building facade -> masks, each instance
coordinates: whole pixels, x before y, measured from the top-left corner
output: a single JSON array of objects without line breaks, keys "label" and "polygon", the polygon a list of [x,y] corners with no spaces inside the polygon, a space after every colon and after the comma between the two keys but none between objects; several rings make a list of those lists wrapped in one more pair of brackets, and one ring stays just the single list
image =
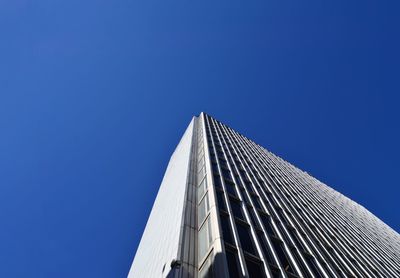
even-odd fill
[{"label": "building facade", "polygon": [[206,114],[193,118],[171,158],[129,273],[128,278],[163,277],[228,277],[232,278],[243,277],[400,277],[400,235],[360,205],[331,188]]}]

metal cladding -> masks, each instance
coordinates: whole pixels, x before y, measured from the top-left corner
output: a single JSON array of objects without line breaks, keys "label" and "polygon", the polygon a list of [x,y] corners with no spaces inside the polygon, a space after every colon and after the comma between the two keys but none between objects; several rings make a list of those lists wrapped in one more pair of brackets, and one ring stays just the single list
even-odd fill
[{"label": "metal cladding", "polygon": [[[159,192],[132,267],[129,277],[335,277],[400,277],[400,235],[360,205],[307,174],[206,114],[202,113],[199,117],[194,119],[190,148],[184,148],[189,154],[186,179],[179,187],[185,194],[185,198],[173,199],[163,198]],[[176,257],[165,256],[152,263],[151,259],[138,257],[148,255],[155,251],[139,252],[140,248],[155,249],[154,244],[145,244],[153,239],[161,250],[172,244],[165,240],[172,238],[167,229],[162,241],[152,238],[158,234],[150,232],[158,225],[179,225],[179,240],[173,243]],[[167,223],[153,216],[156,205],[161,201],[183,209],[171,211],[181,223]],[[146,266],[140,261],[146,261],[153,271],[146,276]],[[135,268],[144,270],[141,276],[134,276]],[[174,205],[177,201],[183,203],[179,206]]]}]

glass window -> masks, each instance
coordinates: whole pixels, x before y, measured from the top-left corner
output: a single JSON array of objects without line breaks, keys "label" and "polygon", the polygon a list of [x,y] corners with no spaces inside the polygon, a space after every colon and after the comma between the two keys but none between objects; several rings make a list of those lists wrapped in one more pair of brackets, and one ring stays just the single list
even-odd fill
[{"label": "glass window", "polygon": [[226,169],[228,169],[228,165],[226,160],[224,159],[220,159],[220,165]]},{"label": "glass window", "polygon": [[217,200],[219,209],[222,210],[227,211],[226,203],[225,202],[224,197],[224,193],[220,192],[222,191],[217,190]]},{"label": "glass window", "polygon": [[238,278],[240,277],[238,265],[237,253],[236,251],[231,249],[232,248],[226,248],[226,257],[228,265],[229,275],[230,278]]},{"label": "glass window", "polygon": [[215,156],[216,155],[211,155],[210,158],[211,158],[211,162],[215,164],[217,163]]},{"label": "glass window", "polygon": [[198,157],[200,157],[204,156],[204,148],[200,148],[198,151]]},{"label": "glass window", "polygon": [[222,174],[224,178],[228,180],[232,180],[231,172],[227,169],[223,168],[221,168]]},{"label": "glass window", "polygon": [[275,230],[274,229],[272,225],[270,217],[264,214],[260,214],[260,217],[264,225],[264,227],[266,231],[269,235],[276,236]]},{"label": "glass window", "polygon": [[250,204],[250,200],[247,194],[245,189],[243,188],[241,188],[242,198],[243,196],[244,201],[248,204]]},{"label": "glass window", "polygon": [[281,275],[281,273],[278,268],[274,268],[270,269],[271,271],[272,277],[275,278],[279,278],[283,277]]},{"label": "glass window", "polygon": [[199,159],[198,164],[198,168],[200,168],[204,165],[205,161],[204,155],[203,157],[202,155]]},{"label": "glass window", "polygon": [[[299,250],[297,249],[291,249],[292,251],[292,255],[294,256],[295,260],[296,261],[298,266],[299,266],[300,270],[304,277],[309,278],[309,277],[313,277],[308,270],[304,264],[300,256]],[[323,275],[317,275],[317,277],[323,277]]]},{"label": "glass window", "polygon": [[216,188],[222,189],[222,183],[219,175],[215,175],[214,173],[214,183]]},{"label": "glass window", "polygon": [[206,254],[210,246],[211,242],[211,230],[210,221],[208,217],[206,221],[199,230],[198,237],[198,250],[199,260],[201,260]]},{"label": "glass window", "polygon": [[212,272],[211,261],[211,256],[208,256],[206,261],[204,262],[199,271],[199,273],[198,277],[201,278],[212,278],[214,277]]},{"label": "glass window", "polygon": [[206,216],[208,212],[209,208],[208,198],[208,194],[206,193],[203,199],[200,201],[198,209],[198,223],[200,226]]},{"label": "glass window", "polygon": [[283,210],[281,208],[277,208],[277,210],[276,210],[279,216],[281,221],[284,223],[288,223],[286,219],[286,215],[285,217]]},{"label": "glass window", "polygon": [[253,201],[255,207],[258,209],[263,211],[263,210],[260,199],[259,197],[257,197],[253,198],[254,203]]},{"label": "glass window", "polygon": [[297,248],[301,250],[306,250],[303,245],[301,241],[301,240],[297,234],[295,230],[291,229],[288,229],[289,233],[290,233],[291,237],[296,245]]},{"label": "glass window", "polygon": [[212,169],[214,173],[219,173],[219,172],[218,168],[217,163],[212,163]]},{"label": "glass window", "polygon": [[249,181],[245,181],[246,187],[249,192],[256,194],[256,192],[255,192],[251,182]]},{"label": "glass window", "polygon": [[254,209],[248,207],[248,212],[249,210],[250,217],[255,227],[260,228],[260,225],[258,221],[257,222],[256,213],[254,210]]},{"label": "glass window", "polygon": [[245,219],[243,213],[241,205],[241,202],[234,199],[230,198],[230,202],[232,211],[234,216],[238,218],[243,220]]},{"label": "glass window", "polygon": [[201,182],[199,186],[198,185],[198,190],[197,199],[199,203],[200,200],[207,188],[207,181],[205,177]]},{"label": "glass window", "polygon": [[198,153],[203,152],[203,150],[204,144],[202,140],[199,140],[198,145]]},{"label": "glass window", "polygon": [[284,270],[289,272],[292,273],[296,274],[293,267],[292,267],[289,259],[287,256],[286,252],[282,243],[275,240],[272,240],[272,243],[275,251]]},{"label": "glass window", "polygon": [[214,159],[216,155],[215,154],[214,148],[213,147],[211,143],[209,147],[210,156],[214,157]]},{"label": "glass window", "polygon": [[236,197],[237,195],[236,188],[235,190],[235,185],[232,183],[228,182],[224,183],[226,184],[226,189],[228,193]]},{"label": "glass window", "polygon": [[224,241],[233,245],[234,243],[232,235],[230,223],[229,218],[227,215],[223,214],[222,213],[220,218],[221,220],[222,235],[223,234]]},{"label": "glass window", "polygon": [[239,176],[236,174],[235,173],[235,178],[238,185],[242,187],[242,183]]},{"label": "glass window", "polygon": [[274,259],[270,249],[266,240],[264,236],[264,233],[260,231],[261,232],[257,232],[257,237],[259,242],[265,258],[268,263],[272,265],[276,265],[276,263]]},{"label": "glass window", "polygon": [[288,235],[284,228],[284,224],[283,226],[282,222],[277,221],[276,224],[277,228],[281,233],[282,236],[284,240],[288,245],[289,249],[293,248],[294,246],[290,240]]},{"label": "glass window", "polygon": [[205,175],[205,166],[204,166],[199,170],[198,175],[198,180],[201,181]]},{"label": "glass window", "polygon": [[265,277],[265,272],[261,262],[257,262],[250,259],[246,258],[246,264],[249,276],[249,278],[261,278]]},{"label": "glass window", "polygon": [[239,238],[241,243],[242,249],[250,253],[254,254],[256,253],[255,250],[249,226],[246,225],[241,223],[235,222],[238,224],[236,225]]},{"label": "glass window", "polygon": [[323,276],[319,269],[318,265],[317,264],[315,258],[308,255],[306,255],[304,256],[307,263],[310,268],[315,276],[320,277],[322,277]]}]

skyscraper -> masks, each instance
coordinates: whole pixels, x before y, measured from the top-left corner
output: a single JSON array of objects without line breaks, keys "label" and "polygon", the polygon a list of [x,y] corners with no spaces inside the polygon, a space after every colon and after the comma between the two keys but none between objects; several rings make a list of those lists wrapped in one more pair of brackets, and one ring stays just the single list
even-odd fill
[{"label": "skyscraper", "polygon": [[363,207],[211,117],[201,112],[199,117],[193,118],[171,158],[129,273],[128,278],[163,277],[291,277],[400,277],[400,235]]}]

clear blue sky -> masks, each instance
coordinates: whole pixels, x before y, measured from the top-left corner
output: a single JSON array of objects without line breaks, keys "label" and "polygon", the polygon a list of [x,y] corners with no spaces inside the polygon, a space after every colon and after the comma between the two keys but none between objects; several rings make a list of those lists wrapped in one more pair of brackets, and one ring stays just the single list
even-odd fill
[{"label": "clear blue sky", "polygon": [[0,277],[126,277],[169,158],[192,116],[205,111],[363,205],[396,230],[400,231],[399,203],[400,111],[400,32],[399,1],[277,1],[114,1],[2,0],[0,7]]}]

